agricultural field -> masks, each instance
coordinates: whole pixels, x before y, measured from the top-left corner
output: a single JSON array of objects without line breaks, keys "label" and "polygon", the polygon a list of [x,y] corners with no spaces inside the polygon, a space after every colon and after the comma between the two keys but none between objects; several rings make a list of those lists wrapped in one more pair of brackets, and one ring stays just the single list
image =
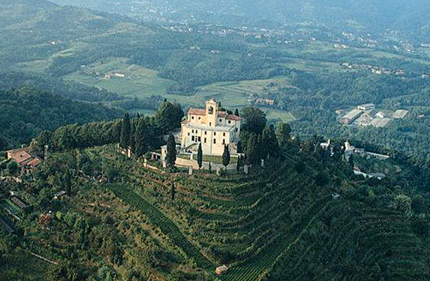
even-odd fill
[{"label": "agricultural field", "polygon": [[[63,79],[70,80],[91,86],[94,86],[129,97],[145,98],[154,95],[160,95],[165,96],[167,87],[175,83],[167,79],[159,78],[157,71],[148,69],[135,65],[128,64],[126,58],[112,58],[105,62],[100,62],[86,66],[79,71],[65,76]],[[128,78],[113,77],[110,79],[105,79],[104,74],[114,72],[127,74]],[[91,73],[91,75],[85,73]]]},{"label": "agricultural field", "polygon": [[47,274],[52,267],[50,264],[40,260],[29,253],[25,251],[17,250],[7,255],[1,260],[0,267],[0,280],[46,280]]}]

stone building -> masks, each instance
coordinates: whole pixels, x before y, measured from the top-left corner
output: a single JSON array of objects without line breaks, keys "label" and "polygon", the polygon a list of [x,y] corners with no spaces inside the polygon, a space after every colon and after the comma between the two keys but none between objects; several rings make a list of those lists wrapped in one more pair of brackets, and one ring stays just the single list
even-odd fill
[{"label": "stone building", "polygon": [[191,108],[188,112],[187,120],[182,122],[181,131],[181,149],[184,151],[196,151],[200,142],[202,144],[203,155],[222,156],[224,149],[224,145],[228,146],[231,154],[237,154],[237,145],[240,139],[241,118],[233,114],[220,110],[219,105],[214,99],[212,99],[206,102],[206,109],[201,109]]}]

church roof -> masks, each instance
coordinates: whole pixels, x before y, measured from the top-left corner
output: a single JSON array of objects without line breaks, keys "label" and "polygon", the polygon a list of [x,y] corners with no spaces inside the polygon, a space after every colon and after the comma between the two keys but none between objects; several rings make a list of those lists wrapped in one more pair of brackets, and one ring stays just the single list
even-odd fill
[{"label": "church roof", "polygon": [[188,112],[188,114],[195,115],[199,115],[204,116],[206,115],[206,111],[207,110],[203,109],[190,108]]},{"label": "church roof", "polygon": [[234,115],[228,114],[230,115],[227,115],[226,119],[229,120],[237,121],[241,121],[241,117]]}]

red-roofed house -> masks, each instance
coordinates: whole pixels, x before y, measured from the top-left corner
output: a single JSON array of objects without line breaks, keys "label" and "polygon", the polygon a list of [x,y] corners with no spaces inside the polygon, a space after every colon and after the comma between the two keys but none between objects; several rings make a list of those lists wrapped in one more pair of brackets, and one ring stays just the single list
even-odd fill
[{"label": "red-roofed house", "polygon": [[11,150],[7,151],[7,158],[9,159],[13,159],[23,170],[23,171],[27,173],[35,169],[40,165],[42,161],[39,157],[35,156],[30,153],[30,147],[26,147],[24,148]]}]

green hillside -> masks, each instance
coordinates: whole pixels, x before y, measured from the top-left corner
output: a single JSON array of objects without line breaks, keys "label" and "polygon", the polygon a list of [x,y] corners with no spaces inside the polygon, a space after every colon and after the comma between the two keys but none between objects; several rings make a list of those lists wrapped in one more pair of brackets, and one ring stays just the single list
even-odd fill
[{"label": "green hillside", "polygon": [[[100,104],[91,104],[70,100],[54,94],[37,90],[32,88],[23,87],[18,89],[8,89],[4,90],[0,88],[0,139],[5,141],[10,146],[15,146],[29,142],[44,130],[54,130],[62,125],[77,123],[81,124],[93,121],[111,120],[122,115],[122,111],[105,107]],[[3,148],[3,143],[0,147]]]},{"label": "green hillside", "polygon": [[[50,268],[46,276],[41,270],[14,266],[0,273],[1,279],[15,272],[33,281],[45,275],[48,281],[63,276],[67,280],[94,280],[95,276],[110,276],[111,280],[222,280],[237,281],[260,280],[427,280],[430,276],[428,255],[429,247],[428,196],[425,191],[428,183],[429,168],[394,159],[386,160],[383,166],[393,170],[385,180],[367,179],[352,174],[350,164],[336,156],[328,157],[317,151],[308,150],[313,144],[309,142],[302,143],[303,152],[298,150],[298,142],[292,143],[281,152],[282,158],[268,160],[265,167],[253,166],[250,176],[231,171],[224,178],[204,171],[196,171],[192,177],[184,172],[155,171],[146,169],[137,160],[124,158],[113,145],[76,151],[52,153],[50,158],[34,176],[35,181],[26,183],[30,189],[23,190],[10,183],[1,186],[3,194],[8,190],[18,190],[18,195],[34,207],[28,214],[21,214],[22,221],[15,220],[2,210],[0,214],[17,230],[18,236],[8,234],[6,246],[15,238],[17,245],[15,250],[7,247],[0,252],[0,258],[9,264],[13,256],[24,258],[24,251],[32,251],[60,265],[44,264]],[[71,191],[60,200],[52,200],[53,194],[62,188],[66,188],[71,174]],[[54,212],[48,229],[38,218],[49,210]],[[214,275],[215,268],[225,263],[230,270],[219,278]],[[354,160],[360,166],[373,164],[372,169],[376,169],[375,164],[364,158]],[[419,179],[411,172],[418,169],[423,177]],[[31,270],[33,275],[25,274]]]}]

